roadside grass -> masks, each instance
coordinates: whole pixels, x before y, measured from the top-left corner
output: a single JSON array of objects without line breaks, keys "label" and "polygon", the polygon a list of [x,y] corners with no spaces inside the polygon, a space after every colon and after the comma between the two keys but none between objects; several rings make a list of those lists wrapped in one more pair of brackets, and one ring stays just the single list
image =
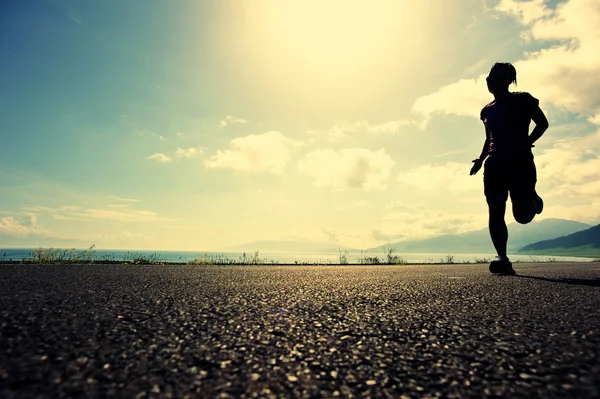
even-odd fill
[{"label": "roadside grass", "polygon": [[172,263],[164,260],[160,254],[156,253],[150,255],[141,253],[127,252],[121,260],[116,259],[114,254],[106,254],[96,257],[96,245],[92,244],[87,250],[80,251],[75,248],[66,249],[44,248],[40,247],[31,251],[28,258],[23,258],[19,261],[14,262],[11,258],[7,263],[36,264],[156,264]]},{"label": "roadside grass", "polygon": [[512,263],[555,263],[563,261],[558,257],[554,256],[542,256],[530,255],[528,260],[517,260]]},{"label": "roadside grass", "polygon": [[258,249],[253,255],[248,255],[244,252],[242,256],[237,259],[233,259],[226,256],[222,254],[205,254],[194,259],[186,263],[192,265],[249,265],[272,264],[279,264],[279,261],[270,261],[266,259],[261,259],[259,255]]},{"label": "roadside grass", "polygon": [[45,264],[53,264],[57,263],[61,264],[92,263],[95,251],[95,244],[80,253],[74,248],[68,249],[58,249],[50,248],[46,249],[41,247],[30,252],[30,259],[22,263]]},{"label": "roadside grass", "polygon": [[[176,261],[168,260],[159,253],[150,254],[137,252],[128,252],[124,254],[122,259],[116,259],[115,254],[104,254],[96,257],[96,246],[95,244],[84,250],[78,250],[74,248],[65,249],[45,248],[40,247],[31,251],[28,257],[20,260],[6,259],[6,254],[0,257],[0,263],[41,264],[120,264],[153,265],[167,264],[210,265],[336,265],[331,260],[303,261],[282,262],[277,260],[271,260],[260,257],[258,250],[250,254],[244,253],[237,258],[231,258],[223,254],[204,254],[188,261]],[[338,259],[339,265],[390,265],[465,264],[488,264],[493,258],[484,257],[457,261],[456,255],[450,254],[438,259],[428,258],[423,261],[407,261],[401,256],[397,254],[397,249],[393,247],[385,248],[383,255],[371,255],[362,250],[354,263],[350,263],[350,251],[339,248]],[[517,260],[513,263],[554,263],[563,261],[560,257],[552,256],[546,256],[530,255],[528,260]],[[592,262],[600,262],[600,258],[595,258]]]}]

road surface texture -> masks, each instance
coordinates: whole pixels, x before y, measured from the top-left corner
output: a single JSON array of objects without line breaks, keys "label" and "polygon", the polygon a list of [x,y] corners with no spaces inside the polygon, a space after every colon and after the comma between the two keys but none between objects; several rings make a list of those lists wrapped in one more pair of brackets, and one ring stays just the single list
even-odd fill
[{"label": "road surface texture", "polygon": [[600,398],[600,262],[586,263],[562,263],[514,264],[519,276],[490,276],[485,265],[334,266],[268,266],[0,265],[0,398],[52,397],[148,397],[205,398],[295,397],[452,398],[511,397]]}]

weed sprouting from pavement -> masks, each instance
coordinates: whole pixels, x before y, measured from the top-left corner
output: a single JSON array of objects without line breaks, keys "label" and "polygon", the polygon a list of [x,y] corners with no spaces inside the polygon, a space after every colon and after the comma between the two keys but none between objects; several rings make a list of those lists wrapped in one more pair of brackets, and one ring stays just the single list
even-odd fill
[{"label": "weed sprouting from pavement", "polygon": [[135,253],[127,252],[124,257],[124,263],[137,264],[162,264],[166,262],[162,259],[161,254],[155,253],[148,255],[139,253]]},{"label": "weed sprouting from pavement", "polygon": [[386,257],[387,264],[393,265],[404,264],[406,263],[402,257],[398,255],[395,255],[396,251],[396,247],[392,247],[387,249],[385,247],[384,250]]},{"label": "weed sprouting from pavement", "polygon": [[228,257],[222,254],[205,254],[194,259],[187,263],[191,265],[257,265],[270,264],[272,265],[279,264],[279,262],[260,258],[258,249],[253,255],[248,255],[244,252],[237,260]]},{"label": "weed sprouting from pavement", "polygon": [[454,259],[455,259],[454,255],[449,254],[445,256],[447,257],[441,259],[440,262],[442,264],[453,264],[455,263]]},{"label": "weed sprouting from pavement", "polygon": [[379,257],[375,256],[367,256],[367,251],[361,251],[361,255],[358,259],[358,263],[361,264],[369,264],[374,265],[381,264],[384,262]]},{"label": "weed sprouting from pavement", "polygon": [[75,248],[65,249],[55,249],[51,247],[47,249],[40,247],[31,251],[29,255],[29,263],[40,264],[69,264],[92,263],[95,251],[95,244],[80,253],[79,254]]},{"label": "weed sprouting from pavement", "polygon": [[347,265],[348,263],[348,254],[349,254],[348,250],[344,250],[343,253],[340,247],[339,250],[339,263],[342,265]]}]

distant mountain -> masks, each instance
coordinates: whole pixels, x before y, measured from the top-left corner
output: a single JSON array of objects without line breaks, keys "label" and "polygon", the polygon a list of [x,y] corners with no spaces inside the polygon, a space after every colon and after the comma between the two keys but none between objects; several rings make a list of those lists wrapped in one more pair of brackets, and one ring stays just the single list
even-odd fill
[{"label": "distant mountain", "polygon": [[261,240],[223,248],[223,250],[233,252],[242,252],[253,253],[258,250],[261,254],[270,253],[305,254],[314,254],[337,253],[339,249],[353,251],[347,248],[342,247],[336,243],[328,242],[321,242],[302,240],[282,239],[284,240]]},{"label": "distant mountain", "polygon": [[[369,252],[383,252],[385,248],[396,248],[397,252],[430,253],[486,253],[494,251],[487,227],[483,229],[459,234],[450,234],[419,240],[411,240],[388,244],[368,249]],[[526,225],[513,223],[508,226],[509,232],[508,252],[514,252],[527,245],[539,241],[552,239],[583,230],[588,229],[591,225],[574,221],[561,219],[546,219],[539,221],[534,221]]]},{"label": "distant mountain", "polygon": [[565,255],[569,255],[579,250],[583,254],[600,254],[600,224],[588,229],[552,239],[545,240],[533,243],[525,246],[518,251],[522,252],[543,251],[557,254],[564,253]]}]

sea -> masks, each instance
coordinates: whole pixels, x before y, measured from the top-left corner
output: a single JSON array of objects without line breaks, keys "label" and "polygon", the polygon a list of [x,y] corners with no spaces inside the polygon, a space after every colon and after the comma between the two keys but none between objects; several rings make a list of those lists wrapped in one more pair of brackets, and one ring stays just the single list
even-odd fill
[{"label": "sea", "polygon": [[[137,258],[151,259],[156,262],[187,263],[197,259],[212,259],[218,261],[228,260],[238,262],[244,259],[248,262],[255,257],[256,253],[193,251],[179,251],[167,250],[161,251],[110,249],[94,249],[92,254],[94,260],[119,261],[130,261]],[[274,264],[341,264],[340,252],[312,254],[276,253],[258,252],[259,263]],[[494,254],[457,254],[435,253],[395,253],[403,262],[412,263],[462,263],[487,262],[494,258]],[[508,254],[512,262],[537,262],[554,261],[587,262],[595,260],[595,258],[566,256],[550,256],[515,254]],[[32,253],[37,248],[0,248],[0,261],[18,261],[31,259]],[[352,264],[373,262],[364,262],[364,257],[379,257],[384,263],[388,256],[384,253],[348,252],[346,256],[346,262]],[[75,250],[76,254],[80,255],[86,250]]]}]

